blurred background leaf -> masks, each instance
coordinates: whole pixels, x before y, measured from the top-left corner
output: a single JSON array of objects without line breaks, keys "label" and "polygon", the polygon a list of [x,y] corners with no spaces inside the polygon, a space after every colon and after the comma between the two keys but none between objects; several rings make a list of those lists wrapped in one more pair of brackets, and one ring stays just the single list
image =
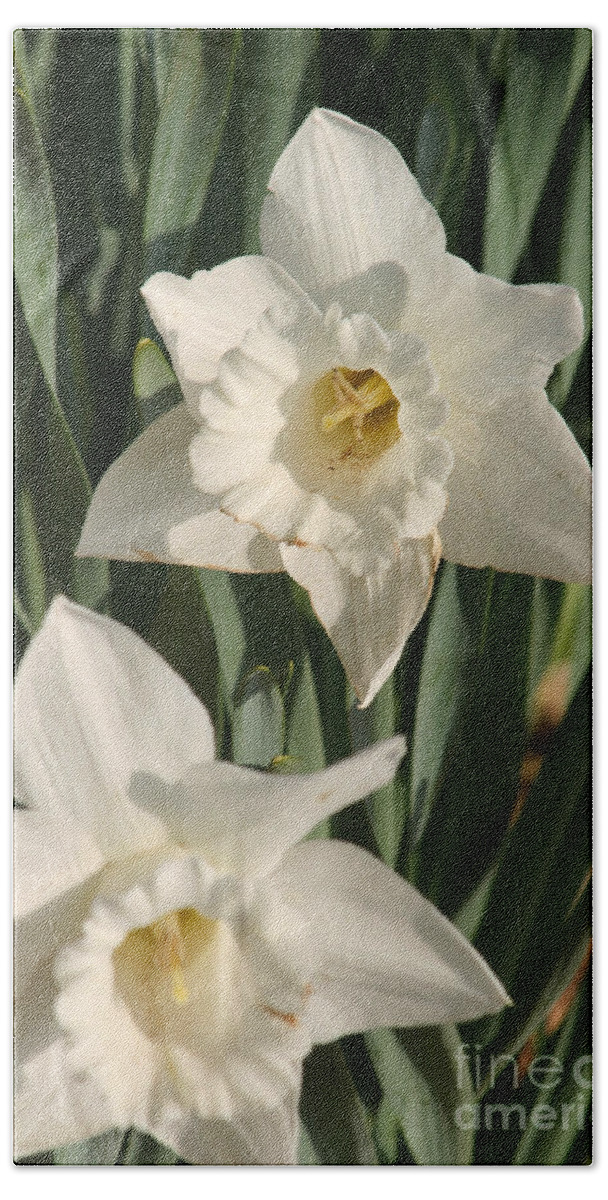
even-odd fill
[{"label": "blurred background leaf", "polygon": [[560,243],[558,276],[559,282],[575,287],[582,302],[584,315],[584,337],[582,345],[557,366],[550,393],[552,401],[560,410],[566,401],[589,337],[592,311],[592,209],[590,183],[592,164],[592,134],[590,121],[586,116],[582,121],[569,181]]},{"label": "blurred background leaf", "polygon": [[285,740],[285,716],[283,699],[278,685],[267,667],[257,667],[242,682],[237,696],[232,725],[233,735],[233,761],[245,765],[266,769],[276,760],[283,756]]},{"label": "blurred background leaf", "polygon": [[16,281],[25,319],[47,384],[52,393],[56,393],[56,313],[58,282],[58,239],[55,207],[50,172],[32,102],[27,90],[28,83],[19,51],[23,40],[16,34],[15,96],[14,255]]},{"label": "blurred background leaf", "polygon": [[301,1116],[310,1141],[320,1162],[331,1165],[375,1165],[377,1161],[369,1118],[355,1088],[342,1051],[338,1045],[316,1046],[305,1061],[301,1103]]},{"label": "blurred background leaf", "polygon": [[54,1163],[61,1166],[82,1165],[116,1165],[124,1140],[124,1133],[118,1130],[114,1130],[84,1142],[73,1144],[55,1151],[53,1155]]},{"label": "blurred background leaf", "polygon": [[366,1040],[383,1092],[383,1101],[378,1115],[382,1125],[394,1120],[417,1165],[467,1165],[472,1161],[474,1137],[472,1131],[460,1126],[454,1115],[462,1104],[470,1104],[475,1097],[466,1060],[461,1053],[460,1039],[454,1026],[403,1030],[398,1034],[386,1029],[368,1033]]},{"label": "blurred background leaf", "polygon": [[509,59],[505,75],[505,94],[491,161],[487,215],[484,244],[484,270],[503,279],[512,278],[526,247],[536,213],[554,158],[562,128],[574,103],[588,68],[591,49],[591,35],[589,29],[555,30],[526,30],[527,36],[518,38],[517,51]]},{"label": "blurred background leaf", "polygon": [[158,114],[152,148],[145,205],[143,236],[146,249],[146,277],[156,270],[170,269],[183,273],[188,271],[191,236],[201,214],[228,112],[237,52],[241,42],[241,33],[229,30],[176,30],[165,32],[165,39],[170,37],[170,52],[164,68],[164,80],[158,94]]},{"label": "blurred background leaf", "polygon": [[516,811],[501,850],[497,871],[476,942],[516,1001],[514,1009],[495,1021],[502,1024],[506,1038],[522,1023],[561,955],[572,951],[589,925],[588,899],[584,887],[590,861],[589,824],[579,820],[588,786],[590,746],[588,681],[583,681],[566,717],[553,735],[553,739],[520,812]]},{"label": "blurred background leaf", "polygon": [[286,143],[316,99],[312,95],[304,110],[299,101],[302,89],[314,72],[319,33],[313,29],[248,29],[243,32],[243,55],[240,85],[241,126],[243,142],[243,200],[245,219],[242,238],[242,253],[259,253],[258,216],[272,169]]}]

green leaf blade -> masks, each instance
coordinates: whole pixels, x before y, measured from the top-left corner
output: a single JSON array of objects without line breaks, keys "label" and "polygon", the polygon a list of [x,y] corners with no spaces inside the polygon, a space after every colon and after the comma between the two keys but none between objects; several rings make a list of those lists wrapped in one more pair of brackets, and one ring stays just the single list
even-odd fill
[{"label": "green leaf blade", "polygon": [[366,1035],[366,1042],[384,1094],[385,1103],[393,1113],[416,1163],[420,1165],[466,1165],[473,1160],[473,1132],[457,1120],[460,1105],[473,1101],[473,1091],[465,1058],[460,1052],[460,1040],[455,1026],[442,1026],[399,1031],[382,1030]]},{"label": "green leaf blade", "polygon": [[591,38],[589,29],[551,31],[557,35],[556,52],[547,59],[547,38],[542,44],[545,60],[535,54],[528,38],[524,49],[516,48],[510,57],[506,80],[506,94],[492,155],[489,181],[483,258],[485,271],[506,280],[512,279],[527,245],[534,218],[550,169],[563,125],[572,107],[590,60]]},{"label": "green leaf blade", "polygon": [[314,29],[287,29],[265,30],[248,29],[243,34],[242,120],[243,156],[243,198],[246,216],[243,237],[243,253],[259,253],[258,221],[262,203],[273,167],[298,123],[298,102],[299,96],[317,46],[318,34]]},{"label": "green leaf blade", "polygon": [[200,217],[228,112],[237,52],[240,42],[239,31],[219,30],[205,33],[195,30],[175,30],[171,40],[171,55],[152,150],[143,229],[143,240],[148,249],[147,274],[169,265],[175,270],[183,269],[187,264],[190,237]]},{"label": "green leaf blade", "polygon": [[58,273],[58,239],[55,203],[50,171],[32,103],[24,89],[25,84],[17,58],[17,77],[22,86],[17,88],[15,96],[14,231],[14,261],[16,282],[26,320],[47,384],[54,395],[57,386],[56,351]]},{"label": "green leaf blade", "polygon": [[232,732],[233,761],[243,765],[265,769],[276,759],[283,755],[285,728],[285,713],[280,689],[267,668],[258,667],[242,682],[233,715]]},{"label": "green leaf blade", "polygon": [[338,1043],[315,1047],[305,1062],[300,1111],[309,1139],[320,1163],[330,1165],[376,1165],[378,1161],[372,1137],[369,1118],[354,1085],[341,1048]]}]

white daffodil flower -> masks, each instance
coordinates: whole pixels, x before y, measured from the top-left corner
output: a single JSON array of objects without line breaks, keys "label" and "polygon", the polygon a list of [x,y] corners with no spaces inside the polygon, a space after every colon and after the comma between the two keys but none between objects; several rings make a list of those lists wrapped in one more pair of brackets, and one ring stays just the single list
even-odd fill
[{"label": "white daffodil flower", "polygon": [[150,1133],[192,1163],[290,1163],[295,1161],[301,1064],[312,1044],[375,1026],[452,1022],[498,1011],[509,999],[488,966],[455,928],[427,901],[379,860],[353,845],[321,839],[300,841],[320,820],[390,781],[404,751],[403,738],[392,738],[314,775],[279,777],[214,760],[213,730],[205,708],[166,663],[130,630],[59,598],[26,652],[16,683],[16,949],[16,1150],[19,1157],[84,1139],[109,1129],[135,1127]]},{"label": "white daffodil flower", "polygon": [[142,293],[171,356],[186,402],[158,420],[112,465],[97,489],[83,531],[79,554],[119,558],[168,561],[240,571],[287,571],[303,586],[335,646],[362,705],[368,704],[392,670],[429,600],[440,555],[456,563],[585,582],[590,578],[590,472],[585,456],[543,390],[554,365],[578,346],[583,334],[582,308],[573,288],[551,285],[513,286],[481,274],[446,251],[443,225],[395,148],[383,136],[336,113],[315,109],[288,144],[272,174],[261,216],[262,255],[236,259],[186,280],[162,271],[147,281]]}]

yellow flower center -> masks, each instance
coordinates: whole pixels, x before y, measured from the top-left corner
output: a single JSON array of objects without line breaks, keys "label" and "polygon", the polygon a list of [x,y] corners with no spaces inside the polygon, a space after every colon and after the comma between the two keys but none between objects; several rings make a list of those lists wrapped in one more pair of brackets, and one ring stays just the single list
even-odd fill
[{"label": "yellow flower center", "polygon": [[186,908],[166,915],[147,926],[132,930],[112,954],[116,984],[119,992],[140,1025],[149,1036],[157,1038],[169,1016],[172,1008],[186,1006],[191,998],[192,980],[196,981],[197,968],[204,956],[208,955],[220,932],[220,922],[203,916],[194,909]]},{"label": "yellow flower center", "polygon": [[370,369],[357,371],[344,367],[337,367],[326,373],[313,388],[317,427],[333,443],[329,468],[334,469],[341,464],[366,465],[379,457],[394,445],[401,435],[398,420],[399,403],[386,380],[377,372]]}]

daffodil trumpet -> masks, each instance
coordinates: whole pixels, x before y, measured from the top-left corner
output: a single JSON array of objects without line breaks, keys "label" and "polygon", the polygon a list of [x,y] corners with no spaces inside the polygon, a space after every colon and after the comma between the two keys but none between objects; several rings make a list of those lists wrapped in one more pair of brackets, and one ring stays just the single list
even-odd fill
[{"label": "daffodil trumpet", "polygon": [[509,998],[483,959],[434,906],[371,854],[353,845],[325,839],[304,840],[319,821],[391,781],[405,748],[402,737],[391,738],[315,774],[283,777],[216,760],[209,715],[184,682],[155,652],[124,626],[58,598],[26,651],[16,681],[15,945],[16,1035],[15,1143],[17,1157],[39,1153],[116,1129],[136,1128],[151,1134],[189,1163],[292,1163],[296,1161],[301,1063],[313,1044],[377,1026],[431,1024],[471,1019],[500,1010]]},{"label": "daffodil trumpet", "polygon": [[184,279],[163,271],[150,277],[141,291],[164,341],[183,391],[184,403],[158,419],[112,465],[97,487],[82,534],[79,554],[144,561],[157,560],[243,572],[287,571],[308,592],[313,607],[332,640],[362,706],[368,705],[398,661],[405,642],[427,607],[441,554],[453,563],[579,582],[590,580],[590,471],[586,458],[543,390],[555,364],[576,349],[583,335],[582,307],[574,288],[550,284],[515,286],[480,273],[447,251],[443,225],[394,146],[378,133],[332,111],[313,110],[285,149],[272,172],[259,226],[263,255],[238,258]]}]

